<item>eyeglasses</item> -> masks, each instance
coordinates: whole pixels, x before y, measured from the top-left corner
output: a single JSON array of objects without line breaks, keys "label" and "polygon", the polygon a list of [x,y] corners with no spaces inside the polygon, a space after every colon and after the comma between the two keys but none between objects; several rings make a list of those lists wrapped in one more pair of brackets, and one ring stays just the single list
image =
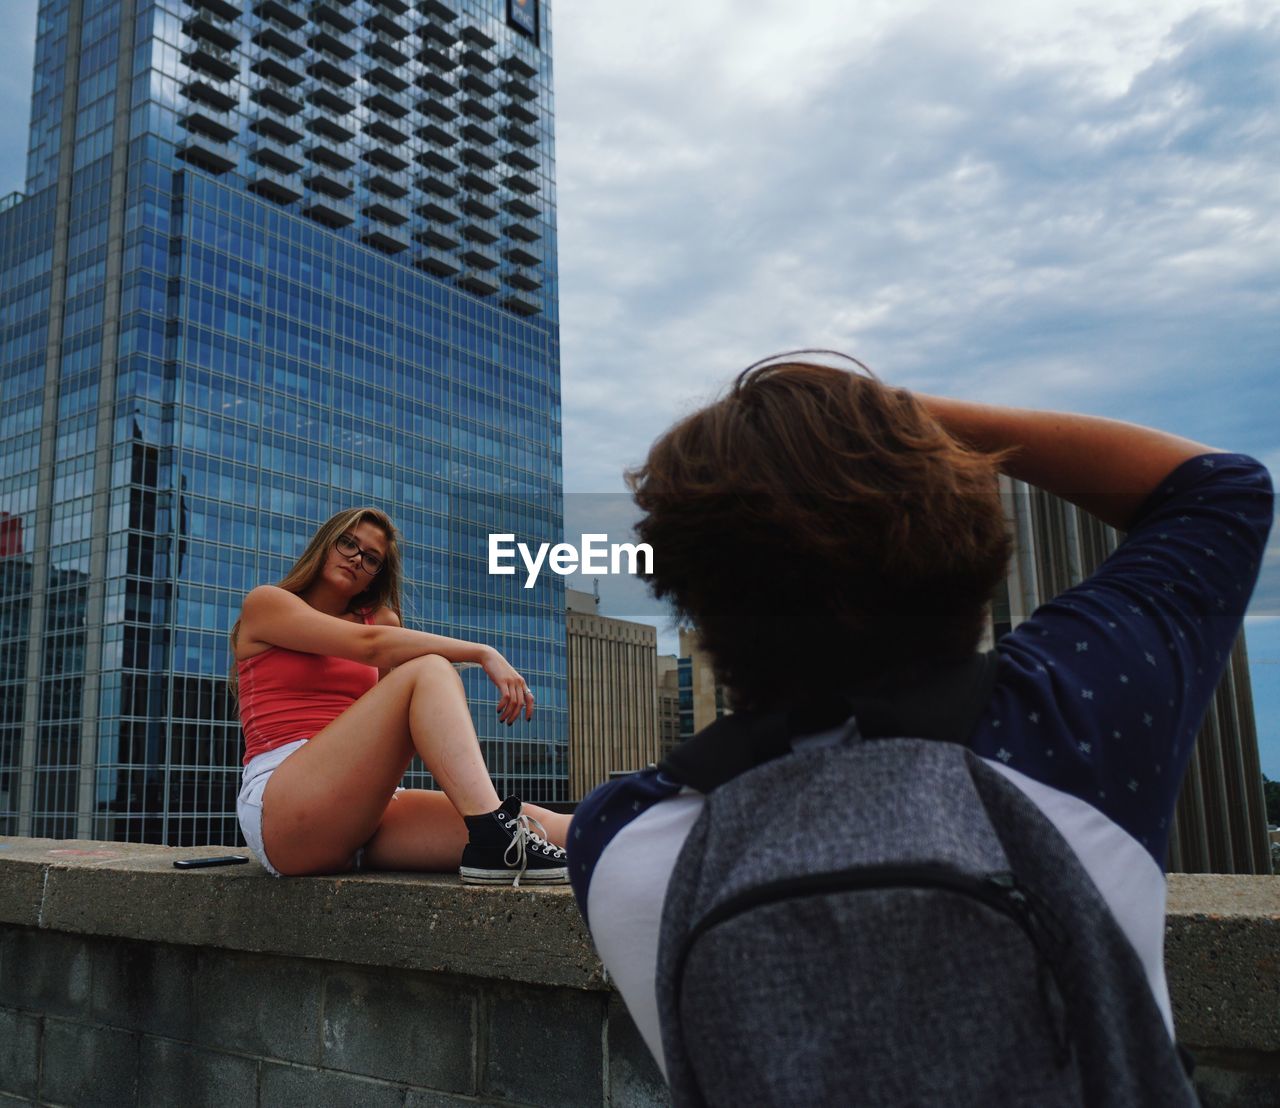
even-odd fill
[{"label": "eyeglasses", "polygon": [[344,557],[358,559],[362,569],[370,576],[376,575],[384,564],[384,558],[373,552],[362,549],[350,535],[342,534],[334,541],[334,546],[338,553]]}]

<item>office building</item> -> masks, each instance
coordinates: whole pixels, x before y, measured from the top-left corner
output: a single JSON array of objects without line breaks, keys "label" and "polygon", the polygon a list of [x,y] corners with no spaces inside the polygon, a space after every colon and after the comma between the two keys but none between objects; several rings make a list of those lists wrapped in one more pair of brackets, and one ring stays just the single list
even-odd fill
[{"label": "office building", "polygon": [[656,661],[658,746],[660,756],[664,756],[682,740],[680,727],[681,723],[679,679],[680,675],[679,658],[675,655],[658,655]]},{"label": "office building", "polygon": [[406,623],[497,645],[532,685],[540,706],[534,722],[500,730],[482,673],[465,674],[483,747],[500,789],[544,802],[565,799],[567,746],[563,585],[553,574],[526,591],[521,578],[488,576],[486,535],[503,530],[534,544],[561,538],[561,457],[550,6],[534,0],[40,0],[26,190],[0,203],[0,636],[0,831],[10,833],[192,843],[232,841],[241,737],[225,687],[228,632],[246,590],[281,578],[317,524],[337,510],[366,502],[388,509],[406,537]]},{"label": "office building", "polygon": [[661,756],[657,718],[656,631],[653,626],[600,615],[597,598],[590,593],[570,589],[566,591],[567,610],[569,753],[569,798],[575,802],[611,776],[637,771],[657,762]]}]

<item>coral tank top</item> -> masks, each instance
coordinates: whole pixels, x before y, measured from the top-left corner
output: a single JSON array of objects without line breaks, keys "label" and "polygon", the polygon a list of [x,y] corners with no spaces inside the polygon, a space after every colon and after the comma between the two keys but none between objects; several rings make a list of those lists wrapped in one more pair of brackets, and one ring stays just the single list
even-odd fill
[{"label": "coral tank top", "polygon": [[312,737],[335,719],[378,682],[378,670],[374,667],[336,657],[299,652],[274,646],[238,664],[239,708],[246,747],[244,759],[245,765],[254,757],[292,741]]}]

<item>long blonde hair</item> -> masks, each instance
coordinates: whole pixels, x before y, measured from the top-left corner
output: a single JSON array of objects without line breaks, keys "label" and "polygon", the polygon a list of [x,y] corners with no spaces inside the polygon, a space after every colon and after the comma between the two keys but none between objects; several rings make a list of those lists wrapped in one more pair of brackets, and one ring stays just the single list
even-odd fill
[{"label": "long blonde hair", "polygon": [[[345,611],[366,616],[386,606],[402,619],[401,596],[402,564],[395,525],[386,513],[374,507],[359,507],[335,514],[319,528],[293,566],[277,586],[298,596],[313,584],[321,572],[330,550],[340,536],[367,522],[381,529],[388,538],[382,569],[371,578],[367,588],[353,597]],[[238,617],[230,632],[232,659],[228,683],[232,696],[238,695],[238,675],[234,656],[241,622]]]}]

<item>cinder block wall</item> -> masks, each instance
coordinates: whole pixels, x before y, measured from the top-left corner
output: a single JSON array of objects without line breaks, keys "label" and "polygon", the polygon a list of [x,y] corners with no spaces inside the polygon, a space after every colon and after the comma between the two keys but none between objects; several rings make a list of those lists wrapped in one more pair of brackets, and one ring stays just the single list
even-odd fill
[{"label": "cinder block wall", "polygon": [[620,1003],[607,991],[546,987],[308,959],[5,927],[0,928],[0,1091],[0,1104],[147,1106],[151,1108],[287,1108],[443,1108],[477,1103],[546,1106],[667,1104],[660,1077]]},{"label": "cinder block wall", "polygon": [[[249,1108],[455,1108],[475,1104],[577,1107],[667,1105],[665,1087],[633,1025],[605,978],[567,890],[466,889],[453,879],[390,874],[274,881],[255,865],[176,872],[173,858],[222,851],[0,838],[0,1105]],[[1171,876],[1166,960],[1179,1040],[1197,1054],[1199,1089],[1207,1108],[1273,1108],[1280,1103],[1280,877]]]}]

